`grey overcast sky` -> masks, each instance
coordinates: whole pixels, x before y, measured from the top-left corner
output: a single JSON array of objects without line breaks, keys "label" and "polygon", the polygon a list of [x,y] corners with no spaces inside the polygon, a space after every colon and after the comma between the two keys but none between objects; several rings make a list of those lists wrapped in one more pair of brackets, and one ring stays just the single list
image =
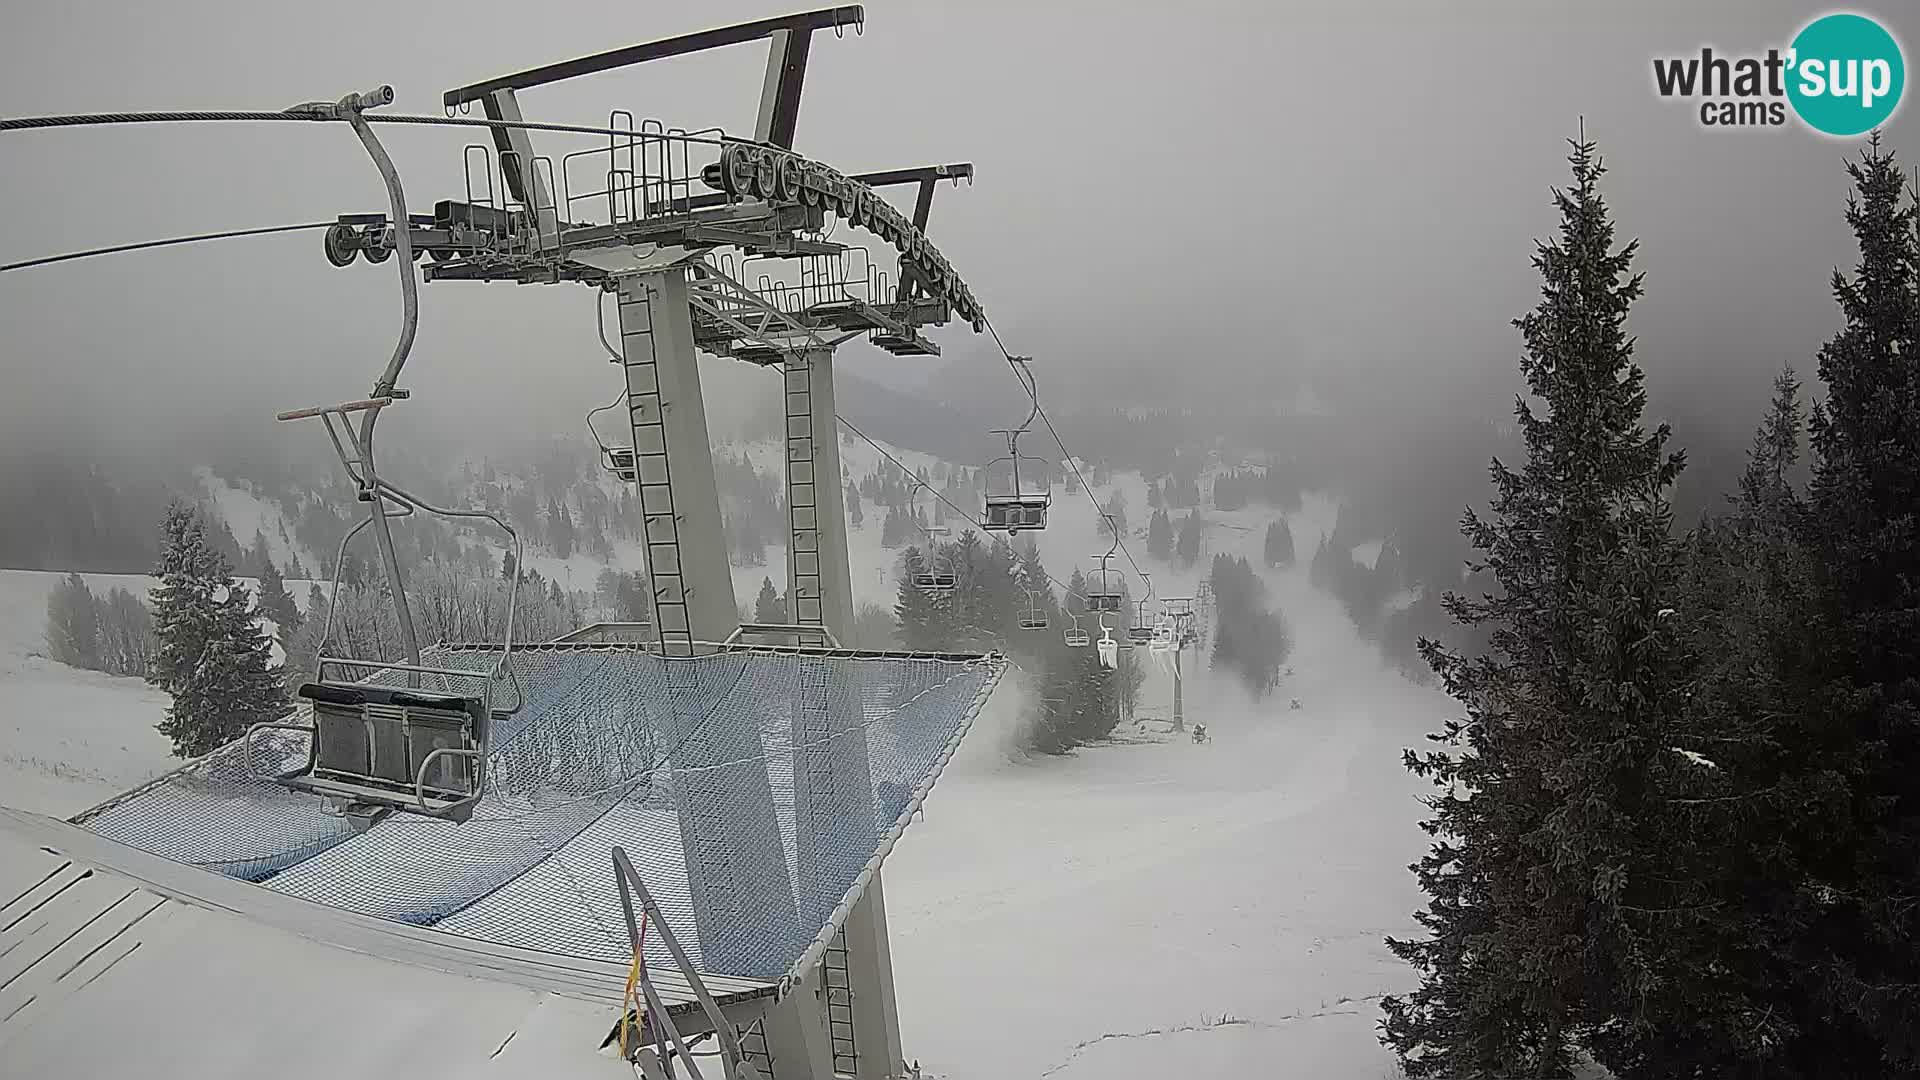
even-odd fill
[{"label": "grey overcast sky", "polygon": [[[1507,323],[1534,299],[1529,244],[1555,227],[1548,187],[1565,180],[1565,143],[1582,115],[1612,168],[1607,189],[1625,237],[1640,237],[1649,291],[1633,322],[1657,395],[1750,424],[1770,371],[1789,359],[1810,373],[1814,351],[1837,323],[1825,278],[1853,257],[1843,218],[1847,143],[1799,128],[1703,130],[1691,106],[1654,96],[1651,57],[1781,45],[1822,6],[1741,0],[1706,3],[1180,3],[873,0],[863,37],[816,37],[797,148],[846,170],[970,160],[978,183],[938,193],[931,229],[1016,351],[1034,353],[1063,408],[1089,380],[1128,381],[1152,370],[1229,387],[1252,371],[1338,371],[1416,416],[1438,382],[1512,368],[1518,339]],[[16,435],[49,428],[133,444],[170,429],[265,428],[271,409],[359,395],[386,357],[398,319],[393,266],[331,269],[312,233],[113,257],[0,277],[0,423]],[[435,113],[448,86],[602,49],[804,8],[804,1],[290,4],[249,0],[175,0],[162,4],[24,1],[10,9],[0,47],[0,115],[135,109],[270,109],[390,82],[399,112]],[[0,135],[0,260],[185,232],[313,220],[385,207],[376,175],[346,128],[292,124],[101,128]],[[463,422],[567,425],[615,388],[592,337],[592,293],[585,288],[441,284],[424,289],[421,335],[408,376],[421,410]],[[527,93],[529,118],[598,125],[615,106],[684,126],[749,131],[765,49],[745,46]],[[384,127],[416,210],[461,192],[460,130]],[[855,345],[848,366],[912,383],[930,369]],[[988,345],[957,325],[935,332],[955,363],[991,361]],[[1865,3],[1910,45],[1920,41],[1920,10]],[[1920,162],[1910,101],[1887,128],[1891,145]]]}]

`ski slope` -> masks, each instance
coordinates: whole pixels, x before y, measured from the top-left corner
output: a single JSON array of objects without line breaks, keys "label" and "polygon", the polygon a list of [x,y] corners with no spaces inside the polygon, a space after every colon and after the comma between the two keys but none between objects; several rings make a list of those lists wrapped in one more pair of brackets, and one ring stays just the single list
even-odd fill
[{"label": "ski slope", "polygon": [[[1261,571],[1297,642],[1276,697],[1259,703],[1188,656],[1185,709],[1214,734],[1210,746],[1140,732],[1054,760],[1012,757],[1023,687],[1009,677],[888,865],[885,883],[905,1047],[931,1080],[1016,1077],[1095,1078],[1394,1077],[1398,1070],[1374,1037],[1379,995],[1409,988],[1414,974],[1385,950],[1383,936],[1414,934],[1419,895],[1406,866],[1424,851],[1418,783],[1400,769],[1399,754],[1454,711],[1454,703],[1387,670],[1330,597],[1307,582],[1314,543],[1333,527],[1334,504],[1312,497],[1292,521],[1300,550],[1293,568]],[[46,598],[59,574],[0,570],[0,804],[69,815],[170,766],[167,743],[152,728],[168,701],[139,681],[71,670],[40,657]],[[1054,524],[1036,537],[1047,567],[1062,580],[1108,547],[1086,495],[1056,488]],[[872,513],[850,540],[857,600],[891,605],[893,556],[878,545],[880,514]],[[1205,564],[1185,572],[1148,560],[1140,531],[1149,512],[1139,477],[1116,476],[1132,518],[1129,545],[1161,595],[1190,595]],[[1272,510],[1209,513],[1209,550],[1257,557]],[[1151,664],[1140,711],[1167,716],[1170,678]],[[737,595],[749,599],[763,574],[782,577],[780,549],[768,548],[768,567],[737,570]],[[863,444],[842,448],[853,475],[864,475],[878,455]],[[117,584],[144,591],[148,578],[89,577],[96,591]]]},{"label": "ski slope", "polygon": [[[139,680],[74,669],[47,658],[44,634],[48,598],[64,575],[40,571],[0,570],[0,805],[61,816],[79,812],[170,767],[171,744],[154,729],[170,702],[168,696]],[[82,574],[96,595],[121,586],[144,598],[154,579],[139,575]]]},{"label": "ski slope", "polygon": [[[1406,867],[1424,851],[1418,783],[1403,772],[1399,756],[1452,710],[1449,700],[1387,671],[1332,598],[1307,583],[1311,546],[1332,524],[1332,504],[1309,499],[1295,533],[1310,538],[1292,570],[1262,572],[1296,634],[1293,671],[1274,699],[1260,703],[1203,670],[1187,680],[1187,715],[1208,725],[1214,743],[1154,742],[1088,748],[1067,759],[1009,761],[993,729],[976,730],[888,865],[886,883],[904,1042],[931,1076],[951,1080],[1012,1076],[1074,1078],[1392,1077],[1399,1071],[1374,1037],[1379,996],[1412,986],[1412,971],[1385,950],[1383,936],[1415,934],[1419,893]],[[1228,513],[1211,539],[1216,551],[1257,555],[1266,516]],[[1007,728],[1018,704],[1009,686],[982,719]],[[1051,568],[1053,547],[1092,541],[1068,528],[1042,545]],[[1162,681],[1149,681],[1143,702],[1164,702]]]}]

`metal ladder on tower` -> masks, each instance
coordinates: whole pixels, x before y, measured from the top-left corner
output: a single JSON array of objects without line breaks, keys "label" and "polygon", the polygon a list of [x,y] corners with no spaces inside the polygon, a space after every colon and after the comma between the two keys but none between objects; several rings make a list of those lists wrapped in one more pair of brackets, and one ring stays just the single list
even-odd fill
[{"label": "metal ladder on tower", "polygon": [[856,1076],[858,1061],[854,1032],[853,993],[845,932],[843,928],[834,937],[822,955],[821,966],[822,973],[821,986],[834,1072],[840,1076]]},{"label": "metal ladder on tower", "polygon": [[[789,612],[793,624],[823,627],[823,633],[798,635],[802,646],[826,647],[829,643],[824,631],[825,617],[822,594],[818,499],[816,486],[812,394],[812,362],[807,353],[790,354],[783,366],[787,455],[786,466],[790,548]],[[828,482],[839,483],[839,477],[831,477]]]},{"label": "metal ladder on tower", "polygon": [[687,602],[688,592],[681,569],[679,521],[675,510],[658,368],[651,349],[627,349],[620,361],[627,379],[629,418],[633,435],[636,486],[639,494],[657,635],[663,655],[694,656],[694,638]]}]

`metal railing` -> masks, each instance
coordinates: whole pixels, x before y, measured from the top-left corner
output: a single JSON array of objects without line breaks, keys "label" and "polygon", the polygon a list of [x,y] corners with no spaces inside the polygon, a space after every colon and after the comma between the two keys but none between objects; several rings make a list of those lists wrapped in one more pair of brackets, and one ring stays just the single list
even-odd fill
[{"label": "metal railing", "polygon": [[[629,1057],[646,1077],[671,1076],[675,1056],[695,1080],[703,1080],[702,1074],[655,988],[644,961],[641,917],[652,924],[696,998],[719,1042],[725,1080],[749,1080],[759,1076],[759,1071],[744,1060],[736,1031],[718,1006],[621,847],[614,846],[611,856],[636,967],[638,988],[646,1007],[646,1020],[644,1029],[625,1012],[626,1001],[622,1002],[621,1031],[643,1035],[650,1033],[654,1041],[651,1048],[637,1039],[630,1045]],[[640,899],[641,916],[635,916],[634,894]]]}]

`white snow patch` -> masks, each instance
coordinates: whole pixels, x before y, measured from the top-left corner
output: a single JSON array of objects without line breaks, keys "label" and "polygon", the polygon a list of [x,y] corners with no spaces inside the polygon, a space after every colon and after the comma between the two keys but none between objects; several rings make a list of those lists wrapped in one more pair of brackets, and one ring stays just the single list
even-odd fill
[{"label": "white snow patch", "polygon": [[217,510],[244,551],[250,550],[257,532],[265,537],[270,555],[283,572],[290,565],[294,554],[298,552],[303,565],[316,574],[331,568],[331,558],[322,562],[290,540],[281,538],[283,522],[291,534],[291,523],[284,523],[284,517],[276,504],[259,499],[248,489],[231,485],[204,467],[197,471],[197,476],[213,500]]},{"label": "white snow patch", "polygon": [[1694,751],[1678,747],[1670,747],[1669,749],[1693,763],[1702,767],[1718,769],[1717,764],[1704,756]]},{"label": "white snow patch", "polygon": [[1383,540],[1374,540],[1357,545],[1351,549],[1351,557],[1355,563],[1366,567],[1370,570],[1375,568],[1383,546]]}]

